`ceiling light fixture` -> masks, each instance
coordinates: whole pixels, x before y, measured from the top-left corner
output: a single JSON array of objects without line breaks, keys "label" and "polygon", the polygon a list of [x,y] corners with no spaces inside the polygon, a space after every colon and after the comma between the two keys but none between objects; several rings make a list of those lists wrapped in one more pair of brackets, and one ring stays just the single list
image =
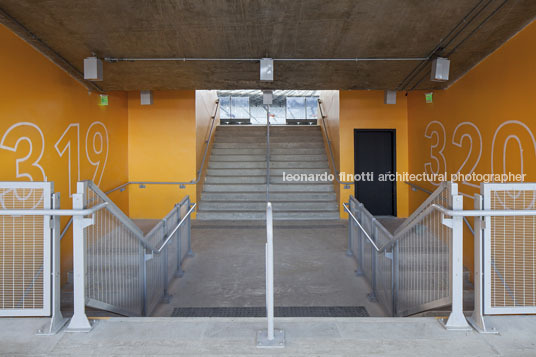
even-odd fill
[{"label": "ceiling light fixture", "polygon": [[92,57],[88,57],[84,59],[84,79],[94,81],[103,81],[103,61],[94,56]]},{"label": "ceiling light fixture", "polygon": [[449,78],[450,60],[446,58],[436,57],[432,62],[431,74],[430,81],[441,82],[448,81]]},{"label": "ceiling light fixture", "polygon": [[260,80],[263,81],[273,81],[274,75],[274,60],[271,58],[262,58],[260,61]]},{"label": "ceiling light fixture", "polygon": [[152,91],[148,90],[143,90],[141,91],[140,92],[140,104],[143,105],[152,105],[153,103],[153,95]]},{"label": "ceiling light fixture", "polygon": [[397,92],[393,90],[385,90],[384,95],[384,104],[396,104],[396,96]]}]

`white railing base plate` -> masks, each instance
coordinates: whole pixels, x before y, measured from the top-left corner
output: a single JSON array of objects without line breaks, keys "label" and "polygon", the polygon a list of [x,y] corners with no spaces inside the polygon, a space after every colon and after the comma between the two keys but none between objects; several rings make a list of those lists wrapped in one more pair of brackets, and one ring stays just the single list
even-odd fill
[{"label": "white railing base plate", "polygon": [[499,334],[499,331],[495,328],[491,326],[490,326],[489,322],[484,319],[483,317],[478,321],[472,316],[467,318],[467,320],[472,327],[479,333],[484,334]]},{"label": "white railing base plate", "polygon": [[280,329],[274,329],[274,338],[271,340],[268,339],[268,335],[267,329],[257,331],[256,346],[258,348],[285,348],[285,334],[284,330]]},{"label": "white railing base plate", "polygon": [[76,333],[82,332],[86,333],[91,331],[95,326],[98,322],[99,321],[93,320],[87,320],[90,324],[86,324],[85,322],[78,324],[75,322],[74,324],[72,318],[71,321],[69,325],[65,330],[65,332]]},{"label": "white railing base plate", "polygon": [[46,324],[40,329],[36,331],[36,335],[46,336],[50,336],[55,335],[66,325],[69,320],[70,319],[62,317],[60,318],[51,318],[50,322]]},{"label": "white railing base plate", "polygon": [[468,324],[465,318],[456,319],[456,321],[453,321],[452,318],[442,318],[444,319],[439,319],[439,323],[447,330],[452,331],[473,331],[472,327]]}]

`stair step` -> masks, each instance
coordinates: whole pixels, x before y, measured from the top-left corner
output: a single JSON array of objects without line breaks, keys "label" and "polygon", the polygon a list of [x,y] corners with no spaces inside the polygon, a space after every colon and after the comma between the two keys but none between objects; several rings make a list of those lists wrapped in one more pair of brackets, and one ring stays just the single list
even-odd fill
[{"label": "stair step", "polygon": [[[271,184],[269,188],[270,192],[333,192],[334,189],[332,183],[322,183],[318,184],[312,183],[301,183],[297,184]],[[212,184],[206,183],[204,186],[204,192],[266,192],[266,184]]]},{"label": "stair step", "polygon": [[[325,155],[325,151],[323,147],[318,147],[316,148],[270,148],[270,155]],[[266,155],[267,151],[266,148],[214,148],[212,151],[212,155]]]},{"label": "stair step", "polygon": [[[264,220],[266,215],[265,210],[260,211],[228,211],[224,212],[218,211],[199,211],[196,217],[199,220]],[[298,212],[288,211],[281,211],[279,212],[274,212],[273,215],[274,220],[309,220],[313,219],[334,220],[339,220],[339,211],[302,211]]]},{"label": "stair step", "polygon": [[208,169],[234,169],[232,168],[241,169],[251,169],[249,168],[261,169],[266,168],[266,161],[232,161],[234,162],[228,161],[224,161],[214,162],[211,160],[208,165]]},{"label": "stair step", "polygon": [[[215,135],[215,142],[222,143],[249,143],[266,142],[266,136],[243,136],[237,135],[221,136]],[[296,142],[308,142],[312,141],[320,143],[323,143],[323,139],[320,135],[312,137],[310,136],[292,136],[276,136],[274,137],[270,136],[270,143]]]},{"label": "stair step", "polygon": [[327,158],[325,154],[316,155],[304,154],[300,155],[294,154],[288,154],[284,155],[276,154],[271,154],[270,157],[270,161],[273,162],[279,162],[283,161],[288,162],[288,161],[293,162],[303,162],[308,161],[323,162],[323,161],[327,162]]},{"label": "stair step", "polygon": [[[201,201],[199,208],[200,211],[240,211],[261,210],[266,209],[266,201],[252,201],[248,202],[234,201],[224,201],[220,202],[216,201]],[[323,202],[313,201],[304,201],[300,202],[292,201],[274,201],[272,204],[274,212],[279,211],[300,211],[304,210],[308,211],[329,210],[337,210],[338,206],[336,201],[327,201]]]},{"label": "stair step", "polygon": [[211,168],[207,169],[206,176],[208,180],[208,177],[227,176],[225,177],[234,176],[239,176],[237,177],[244,176],[266,176],[266,168],[260,169],[224,169],[226,168],[219,169],[215,169]]},{"label": "stair step", "polygon": [[[286,193],[271,192],[269,196],[271,202],[284,201],[320,201],[318,202],[332,201],[336,201],[336,194],[333,192],[284,192]],[[206,201],[243,201],[241,202],[250,201],[261,201],[266,200],[266,192],[236,192],[232,193],[216,192],[202,192],[201,197],[201,202]]]},{"label": "stair step", "polygon": [[[280,137],[289,138],[299,137],[322,138],[322,133],[319,131],[304,131],[300,130],[292,131],[284,131],[270,130],[270,138]],[[215,138],[238,137],[262,137],[266,138],[267,134],[266,130],[262,131],[250,131],[242,133],[240,132],[225,132],[217,131],[215,135],[214,134]]]},{"label": "stair step", "polygon": [[[324,142],[286,142],[276,143],[270,142],[270,149],[283,148],[320,148],[324,149]],[[245,149],[250,148],[261,148],[266,149],[266,142],[249,143],[234,142],[236,143],[229,142],[218,143],[220,142],[214,142],[213,146],[213,150],[221,148],[241,148]]]},{"label": "stair step", "polygon": [[210,158],[210,161],[214,163],[215,162],[236,161],[250,161],[248,162],[261,161],[266,162],[266,153],[259,155],[218,155],[212,154]]},{"label": "stair step", "polygon": [[327,160],[325,161],[303,161],[299,162],[293,161],[272,161],[270,167],[274,169],[324,169],[329,170],[329,165]]},{"label": "stair step", "polygon": [[207,175],[205,180],[205,184],[256,184],[254,183],[261,184],[266,184],[266,175],[250,176],[219,176]]},{"label": "stair step", "polygon": [[[266,168],[258,169],[250,169],[246,168],[242,169],[210,168],[212,169],[207,169],[206,175],[207,177],[212,176],[266,176]],[[328,169],[306,169],[276,169],[272,168],[270,171],[271,178],[277,177],[281,177],[285,174],[295,175],[296,174],[317,175],[326,174],[328,175],[332,172]]]}]

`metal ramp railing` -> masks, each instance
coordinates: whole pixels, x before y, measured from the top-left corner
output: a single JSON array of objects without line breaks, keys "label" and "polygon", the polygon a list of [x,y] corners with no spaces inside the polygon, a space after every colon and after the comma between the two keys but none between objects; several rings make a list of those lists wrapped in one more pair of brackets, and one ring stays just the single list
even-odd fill
[{"label": "metal ramp railing", "polygon": [[345,209],[349,214],[348,254],[356,258],[358,265],[357,274],[362,274],[369,282],[372,288],[370,298],[378,300],[388,313],[394,316],[406,316],[430,309],[452,304],[452,311],[444,326],[450,329],[468,329],[469,327],[463,313],[462,299],[463,282],[462,216],[445,217],[445,212],[463,210],[462,196],[458,195],[456,183],[444,183],[392,234],[375,219],[357,199],[351,197]]}]

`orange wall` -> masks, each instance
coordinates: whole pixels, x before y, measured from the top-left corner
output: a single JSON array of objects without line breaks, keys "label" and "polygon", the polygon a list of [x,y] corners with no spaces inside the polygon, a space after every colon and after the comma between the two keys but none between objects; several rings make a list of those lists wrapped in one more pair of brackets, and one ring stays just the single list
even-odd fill
[{"label": "orange wall", "polygon": [[[35,50],[0,24],[0,79],[0,181],[54,181],[55,191],[61,194],[61,208],[70,208],[73,202],[69,196],[76,188],[76,180],[93,179],[105,191],[127,181],[127,102],[125,93],[110,93],[108,106],[98,106],[98,94],[89,94],[85,88]],[[61,246],[63,276],[72,267],[72,237],[69,232],[62,241]],[[128,212],[128,196],[118,196],[115,200],[121,208]],[[19,164],[19,177],[17,177],[17,160],[22,160]],[[62,220],[63,227],[68,218]],[[69,146],[72,154],[69,160]],[[94,141],[97,146],[96,151],[93,145]],[[104,138],[100,143],[98,137]]]},{"label": "orange wall", "polygon": [[[153,105],[141,106],[139,92],[128,92],[128,163],[129,181],[157,181],[188,182],[196,179],[196,142],[195,91],[153,91]],[[189,195],[192,202],[196,202],[196,185],[188,185],[181,189],[178,185],[147,185],[145,189],[131,184],[129,190],[130,218],[155,219],[162,219],[185,195]]]},{"label": "orange wall", "polygon": [[[492,173],[503,173],[503,165],[507,172],[518,173],[527,173],[527,181],[536,181],[536,106],[536,88],[534,82],[536,78],[536,23],[532,23],[519,33],[445,91],[434,92],[433,104],[425,104],[424,92],[409,92],[408,107],[410,168],[413,173],[423,172],[427,163],[432,164],[429,170],[452,173],[460,172],[467,174],[472,171],[483,174]],[[473,242],[471,233],[466,230],[464,237],[464,263],[471,271],[473,267]],[[464,199],[466,208],[473,208],[472,194],[479,192],[479,188],[465,183],[459,183],[459,191],[466,195]],[[412,211],[426,196],[421,193],[411,193],[410,206]],[[435,187],[430,184],[422,184],[431,190]],[[435,145],[437,149],[430,150]],[[443,151],[438,150],[444,146]]]},{"label": "orange wall", "polygon": [[[384,105],[384,91],[340,91],[340,109],[339,136],[340,166],[339,170],[343,173],[354,174],[354,129],[396,129],[396,168],[398,172],[408,171],[408,138],[407,115],[407,104],[406,97],[402,94],[398,93],[396,105]],[[408,216],[408,186],[402,182],[397,182],[397,216],[402,217]],[[348,201],[348,197],[355,193],[353,184],[349,189],[345,189],[344,185],[340,185],[340,206],[341,218],[346,218],[342,203]]]}]

